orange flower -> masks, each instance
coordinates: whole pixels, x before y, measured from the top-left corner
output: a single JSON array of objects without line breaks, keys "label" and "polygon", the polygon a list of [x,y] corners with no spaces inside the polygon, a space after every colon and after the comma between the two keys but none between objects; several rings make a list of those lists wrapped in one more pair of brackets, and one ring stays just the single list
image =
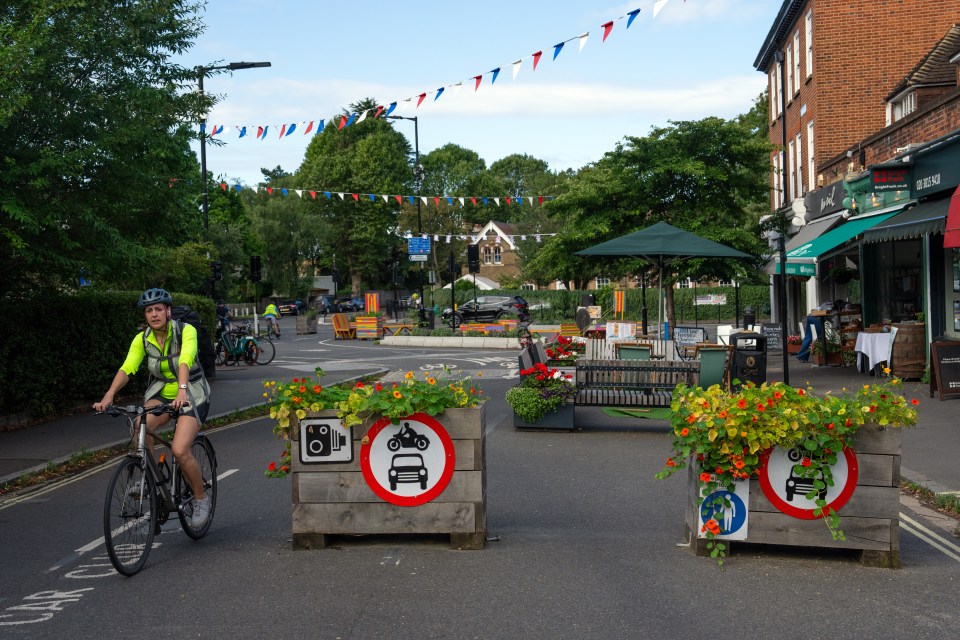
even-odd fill
[{"label": "orange flower", "polygon": [[383,385],[379,382],[377,382],[375,386],[375,390],[378,391],[378,392],[383,390]]},{"label": "orange flower", "polygon": [[764,412],[766,408],[765,404],[759,403],[757,405],[757,410],[761,412]]},{"label": "orange flower", "polygon": [[686,437],[689,433],[689,429],[687,428],[683,428],[680,432],[680,436],[682,437]]},{"label": "orange flower", "polygon": [[301,393],[305,393],[307,389],[306,388],[305,386],[301,385],[298,390]]},{"label": "orange flower", "polygon": [[803,396],[805,395],[805,391],[802,389],[798,389],[797,391],[798,395]]},{"label": "orange flower", "polygon": [[272,461],[271,462],[268,466],[268,470],[271,471],[275,471],[276,469],[276,463]]},{"label": "orange flower", "polygon": [[395,399],[399,399],[402,398],[402,394],[400,391],[396,390],[394,390],[393,395]]},{"label": "orange flower", "polygon": [[733,463],[738,470],[743,468],[745,466],[745,462],[741,460],[737,460]]},{"label": "orange flower", "polygon": [[668,458],[666,461],[665,465],[668,467],[675,467],[676,465],[672,458]]},{"label": "orange flower", "polygon": [[742,398],[737,402],[737,407],[740,409],[745,409],[746,407],[746,400]]},{"label": "orange flower", "polygon": [[918,399],[914,398],[912,399],[911,400],[911,404],[914,405],[919,405],[920,403],[920,401]]},{"label": "orange flower", "polygon": [[777,401],[778,400],[782,398],[782,394],[778,391],[775,391],[774,393],[774,397]]},{"label": "orange flower", "polygon": [[314,393],[319,393],[322,391],[322,387],[318,385],[314,385],[312,388],[312,389]]},{"label": "orange flower", "polygon": [[405,375],[405,378],[408,379],[412,379],[414,378],[414,374],[412,371],[408,371]]},{"label": "orange flower", "polygon": [[294,404],[299,404],[301,403],[303,399],[300,397],[292,397],[291,399]]},{"label": "orange flower", "polygon": [[687,419],[688,423],[692,424],[693,423],[696,421],[696,417],[694,415],[690,415]]},{"label": "orange flower", "polygon": [[358,381],[355,386],[355,388],[362,388],[364,387],[364,383],[359,381]]},{"label": "orange flower", "polygon": [[718,415],[720,417],[719,418],[723,419],[727,418],[728,414],[729,413],[725,410],[721,410]]},{"label": "orange flower", "polygon": [[801,465],[805,467],[809,467],[810,466],[812,462],[810,458],[808,457],[804,457],[801,462]]},{"label": "orange flower", "polygon": [[705,483],[710,481],[712,476],[708,473],[704,472],[702,473],[701,473],[699,477],[700,481]]},{"label": "orange flower", "polygon": [[433,385],[437,384],[436,383],[436,379],[432,377],[428,377],[427,380],[428,384]]}]

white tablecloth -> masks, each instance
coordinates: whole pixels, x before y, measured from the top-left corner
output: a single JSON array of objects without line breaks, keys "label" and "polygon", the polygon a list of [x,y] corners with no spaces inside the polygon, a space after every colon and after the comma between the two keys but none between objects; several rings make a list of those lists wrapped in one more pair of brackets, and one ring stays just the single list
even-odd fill
[{"label": "white tablecloth", "polygon": [[879,362],[886,361],[890,348],[891,334],[882,332],[876,333],[858,332],[855,350],[858,355],[858,369],[863,371],[862,362],[862,357],[866,356],[871,367],[876,366]]}]

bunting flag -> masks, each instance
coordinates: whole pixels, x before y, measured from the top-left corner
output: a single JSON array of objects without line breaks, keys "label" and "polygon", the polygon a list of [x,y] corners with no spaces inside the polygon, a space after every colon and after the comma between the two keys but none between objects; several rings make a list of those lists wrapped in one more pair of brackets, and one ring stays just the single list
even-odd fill
[{"label": "bunting flag", "polygon": [[[276,192],[283,196],[288,196],[290,191],[302,198],[304,193],[308,193],[315,201],[317,193],[322,193],[329,201],[334,193],[343,201],[348,194],[358,203],[361,195],[372,203],[376,203],[378,198],[388,205],[391,199],[402,205],[405,199],[411,205],[416,203],[417,195],[361,193],[313,188],[276,188],[264,185],[259,185],[253,189],[258,193],[264,192],[271,196]],[[489,200],[493,200],[495,206],[500,207],[502,199],[508,206],[514,205],[521,206],[524,197],[533,205],[535,197],[531,196],[514,197],[510,196],[499,197],[483,196],[424,196],[419,196],[423,205],[430,206],[431,200],[434,207],[439,207],[443,201],[450,207],[458,205],[466,208],[468,201],[471,206],[489,206]],[[556,197],[551,195],[538,195],[535,200],[541,205],[546,201],[551,201]],[[226,191],[229,187],[228,182],[222,181],[219,185],[221,189]],[[233,186],[239,192],[244,186],[238,183]],[[171,183],[177,180],[171,179]]]},{"label": "bunting flag", "polygon": [[[265,140],[270,126],[281,128],[278,139],[288,138],[295,130],[302,129],[304,135],[321,133],[324,129],[324,119],[315,119],[296,122],[265,125],[212,125],[210,136],[221,135],[232,130],[238,132],[237,139],[250,138],[247,134],[248,128],[257,127],[256,139]],[[386,107],[380,105],[360,113],[336,115],[331,118],[337,125],[338,130],[362,122],[369,117],[375,119],[390,116],[399,108],[408,107],[419,108],[428,94],[426,90],[402,100],[390,101]],[[651,6],[654,19],[669,0],[647,0],[647,4],[601,24],[602,34],[601,44],[611,35],[617,22],[626,19],[625,29],[629,29],[642,10]],[[552,61],[556,61],[566,44],[575,40],[578,41],[579,51],[583,51],[591,35],[589,31],[556,43],[553,47]],[[524,61],[528,59],[532,59],[532,70],[536,71],[543,54],[542,48],[529,55],[518,58],[509,63],[515,81]],[[490,86],[494,85],[504,65],[497,65],[486,72],[470,77],[474,84],[474,93],[478,92],[485,74],[490,76]],[[432,102],[437,102],[446,89],[453,88],[455,96],[463,86],[463,80],[436,88]],[[205,133],[205,124],[200,122],[199,126],[201,134]]]}]

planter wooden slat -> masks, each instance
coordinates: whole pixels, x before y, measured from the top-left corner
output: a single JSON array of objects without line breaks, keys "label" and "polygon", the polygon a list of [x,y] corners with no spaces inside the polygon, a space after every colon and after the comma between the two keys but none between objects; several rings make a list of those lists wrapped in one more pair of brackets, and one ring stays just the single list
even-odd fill
[{"label": "planter wooden slat", "polygon": [[854,549],[880,551],[899,550],[899,541],[896,532],[896,520],[880,518],[858,518],[841,514],[841,527],[845,535],[846,540],[833,540],[831,535],[824,522],[817,520],[801,520],[779,512],[750,512],[750,531],[748,542],[758,544]]},{"label": "planter wooden slat", "polygon": [[[296,485],[295,490],[301,503],[352,503],[383,502],[371,490],[361,472],[338,472],[334,473],[296,473],[293,481]],[[446,489],[432,503],[460,502],[478,502],[483,500],[482,489],[479,476],[482,472],[478,470],[455,473]]]},{"label": "planter wooden slat", "polygon": [[295,538],[301,533],[346,534],[429,534],[472,533],[476,531],[479,519],[476,504],[472,502],[456,503],[429,503],[412,509],[380,502],[376,503],[302,503],[293,507],[293,533]]},{"label": "planter wooden slat", "polygon": [[[848,516],[857,517],[896,518],[899,512],[899,487],[890,486],[886,487],[863,485],[858,483],[857,487],[847,503],[838,512],[841,517],[841,528],[846,530],[845,522]],[[779,512],[758,486],[755,492],[751,486],[749,507],[750,513],[750,535],[752,539],[753,527],[752,514],[759,512]]]}]

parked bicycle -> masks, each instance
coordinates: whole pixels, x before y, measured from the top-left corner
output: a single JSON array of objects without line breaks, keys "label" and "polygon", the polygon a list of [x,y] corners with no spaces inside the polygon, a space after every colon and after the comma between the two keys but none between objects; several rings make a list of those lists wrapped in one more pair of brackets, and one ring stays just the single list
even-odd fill
[{"label": "parked bicycle", "polygon": [[264,365],[269,364],[274,359],[276,350],[275,346],[270,337],[270,328],[262,325],[259,326],[259,331],[255,333],[251,321],[246,321],[234,330],[236,336],[250,338],[254,339],[254,345],[257,352],[256,364]]},{"label": "parked bicycle", "polygon": [[243,362],[250,364],[267,364],[272,361],[275,355],[275,347],[269,338],[254,336],[249,323],[245,323],[227,332],[222,326],[218,327],[217,340],[215,347],[217,365],[231,365]]},{"label": "parked bicycle", "polygon": [[[151,407],[132,405],[124,407],[110,405],[103,413],[114,417],[125,416],[131,433],[137,440],[136,448],[123,459],[111,478],[106,493],[103,516],[104,534],[107,551],[114,568],[125,576],[134,575],[143,567],[151,550],[154,537],[173,513],[177,514],[184,532],[193,539],[200,539],[207,534],[212,524],[217,498],[217,464],[215,451],[209,440],[201,433],[195,437],[191,451],[199,465],[205,493],[210,499],[209,518],[199,528],[191,525],[194,500],[191,488],[171,453],[169,463],[166,450],[155,460],[146,444],[147,430],[137,425],[145,423],[146,414],[161,415],[165,412],[177,417],[178,411],[170,405],[161,404]],[[151,437],[169,450],[172,443],[155,433]]]}]

